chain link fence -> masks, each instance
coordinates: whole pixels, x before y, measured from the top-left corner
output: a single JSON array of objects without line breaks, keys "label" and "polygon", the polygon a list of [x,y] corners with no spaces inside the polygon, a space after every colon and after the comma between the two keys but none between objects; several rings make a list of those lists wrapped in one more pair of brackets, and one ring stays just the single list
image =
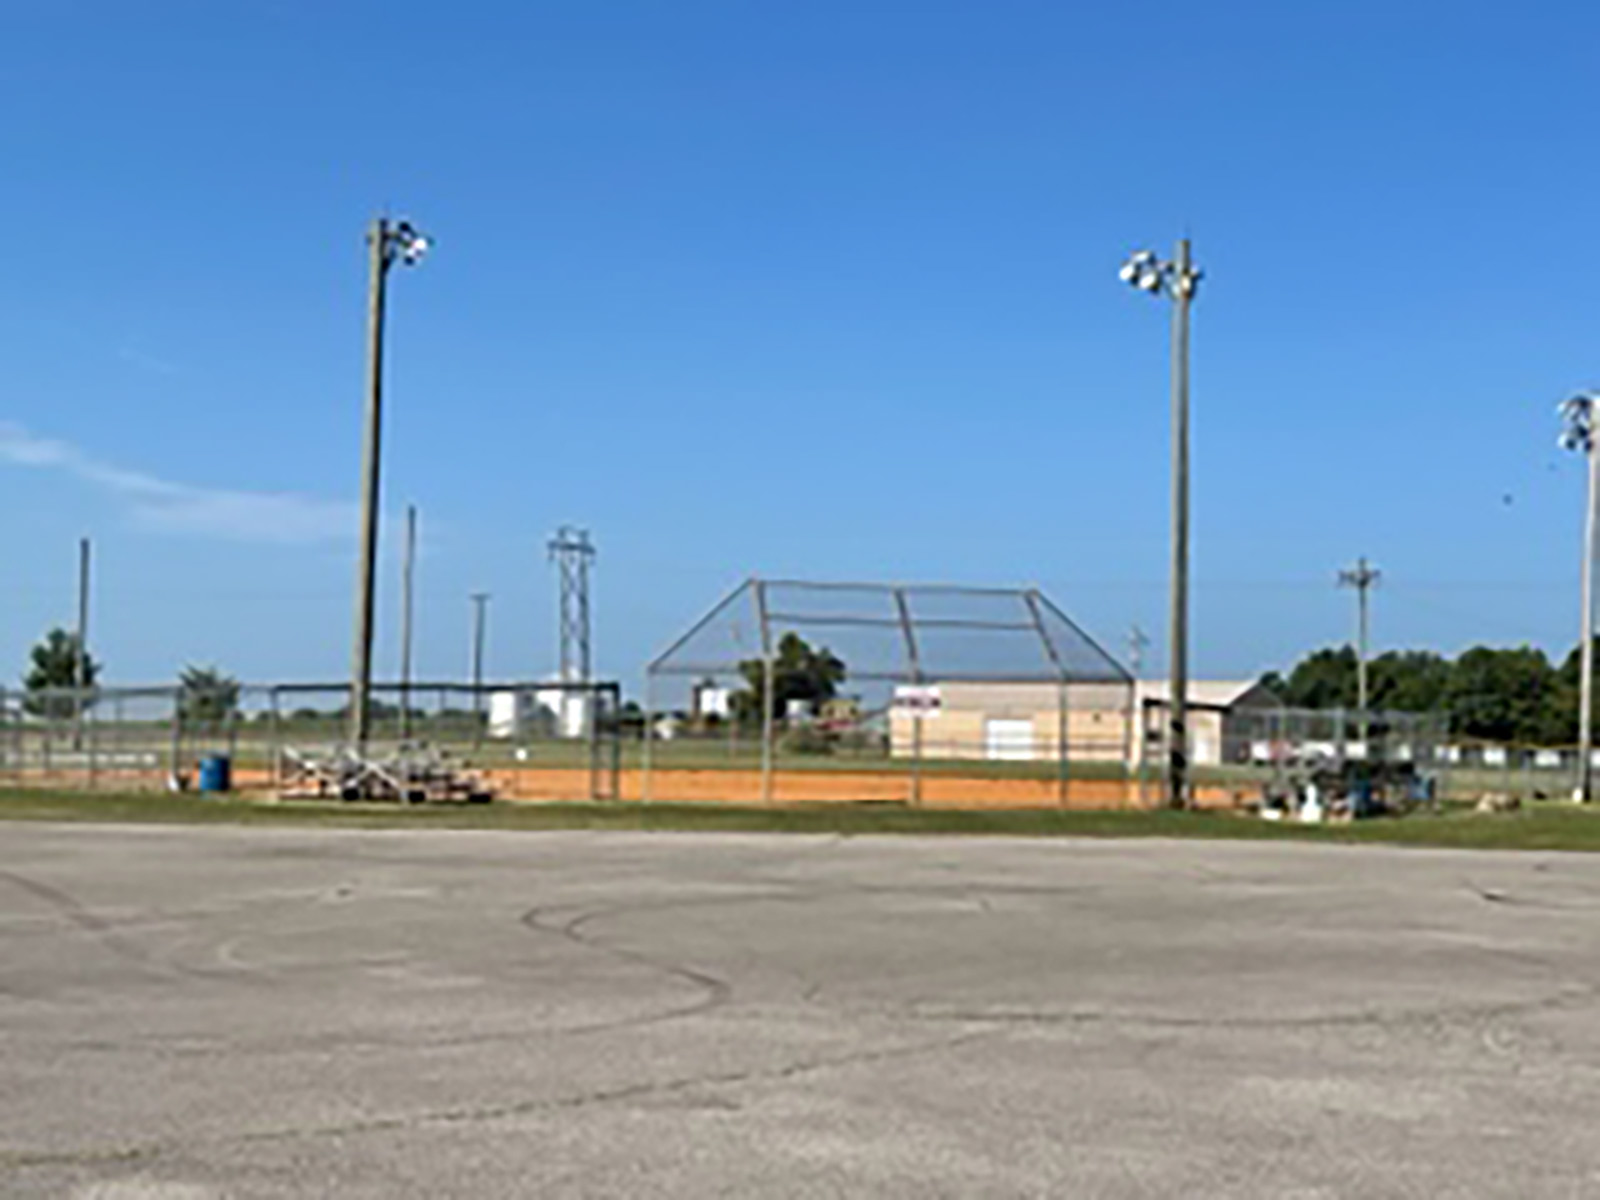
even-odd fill
[{"label": "chain link fence", "polygon": [[[248,791],[281,792],[293,781],[299,764],[336,755],[345,746],[349,722],[349,685],[305,683],[246,685],[227,683],[209,690],[181,686],[0,691],[0,778],[11,787],[59,787],[89,790],[187,789],[198,785],[202,761],[225,756],[233,788]],[[406,747],[425,750],[486,777],[501,794],[532,799],[618,799],[623,721],[618,684],[513,683],[492,684],[420,683],[375,685],[371,691],[369,747],[378,754]]]},{"label": "chain link fence", "polygon": [[[749,579],[705,613],[647,667],[641,793],[644,800],[709,797],[769,803],[839,800],[1034,804],[1047,795],[1057,802],[1116,803],[1125,800],[1125,787],[1113,795],[1089,797],[1090,783],[1109,771],[1124,786],[1127,776],[1120,764],[1131,712],[1133,679],[1088,634],[1036,589]],[[1091,731],[1082,718],[1090,691],[1113,713],[1120,732]],[[1089,742],[1109,741],[1118,753],[1091,763]],[[1029,786],[978,786],[1008,780]]]}]

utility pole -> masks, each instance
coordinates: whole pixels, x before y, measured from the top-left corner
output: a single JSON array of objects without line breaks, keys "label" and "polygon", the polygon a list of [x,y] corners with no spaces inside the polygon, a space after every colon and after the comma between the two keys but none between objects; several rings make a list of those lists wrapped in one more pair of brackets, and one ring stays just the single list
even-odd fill
[{"label": "utility pole", "polygon": [[474,713],[481,723],[482,716],[482,694],[483,666],[486,630],[486,609],[491,596],[485,592],[476,592],[469,595],[474,608],[471,663]]},{"label": "utility pole", "polygon": [[1150,640],[1139,625],[1133,624],[1128,635],[1129,658],[1132,674],[1136,681],[1141,680],[1144,658],[1144,653],[1150,644]]},{"label": "utility pole", "polygon": [[375,577],[379,519],[382,398],[382,361],[387,273],[396,260],[413,266],[427,250],[430,242],[406,221],[391,224],[386,218],[376,218],[368,231],[369,275],[367,326],[367,371],[362,464],[360,529],[356,578],[351,676],[349,739],[358,755],[363,755],[368,735],[375,593]]},{"label": "utility pole", "polygon": [[1369,592],[1381,578],[1381,571],[1371,566],[1363,556],[1353,568],[1339,571],[1338,586],[1356,589],[1358,601],[1357,681],[1358,685],[1359,735],[1364,746],[1368,733],[1369,688],[1367,666],[1369,654]]},{"label": "utility pole", "polygon": [[588,531],[563,525],[548,543],[550,560],[557,564],[559,593],[559,621],[558,642],[559,680],[564,683],[587,683],[591,680],[592,662],[590,592],[590,570],[596,553]]},{"label": "utility pole", "polygon": [[1559,441],[1564,448],[1583,452],[1587,461],[1587,492],[1584,525],[1580,598],[1581,609],[1579,735],[1577,774],[1573,799],[1581,804],[1593,800],[1593,651],[1595,616],[1593,590],[1597,534],[1600,530],[1600,451],[1597,446],[1595,411],[1600,395],[1585,392],[1563,402],[1558,409],[1565,424]]},{"label": "utility pole", "polygon": [[1167,804],[1174,809],[1188,805],[1188,738],[1187,734],[1189,527],[1190,506],[1189,369],[1190,309],[1203,273],[1193,264],[1190,239],[1180,239],[1173,261],[1165,262],[1149,251],[1136,252],[1120,271],[1124,281],[1150,294],[1169,298],[1173,303],[1171,386],[1171,512],[1170,686],[1168,735]]},{"label": "utility pole", "polygon": [[417,517],[416,505],[407,506],[406,532],[402,573],[401,651],[400,674],[400,723],[402,740],[409,740],[411,735],[411,717],[410,688],[412,676],[412,658],[414,623],[414,594]]},{"label": "utility pole", "polygon": [[1143,806],[1145,799],[1145,761],[1148,742],[1142,695],[1144,656],[1151,640],[1138,624],[1132,624],[1128,636],[1129,660],[1133,679],[1132,692],[1128,709],[1125,754],[1129,766],[1135,769],[1139,804]]},{"label": "utility pole", "polygon": [[90,606],[91,540],[84,536],[79,543],[77,621],[75,639],[75,655],[73,676],[74,694],[73,710],[74,718],[74,747],[81,750],[83,739],[83,728],[88,692],[90,686],[88,641]]}]

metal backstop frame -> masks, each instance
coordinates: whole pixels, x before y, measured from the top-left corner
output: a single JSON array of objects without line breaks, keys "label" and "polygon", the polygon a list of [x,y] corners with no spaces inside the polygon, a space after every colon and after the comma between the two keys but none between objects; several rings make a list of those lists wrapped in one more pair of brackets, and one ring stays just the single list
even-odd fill
[{"label": "metal backstop frame", "polygon": [[[641,798],[650,801],[658,748],[673,721],[708,722],[704,696],[715,690],[723,724],[748,727],[759,740],[759,800],[774,803],[783,742],[824,741],[841,723],[857,734],[871,719],[879,722],[880,749],[905,762],[908,801],[920,805],[930,759],[960,759],[964,748],[929,741],[927,724],[937,716],[943,692],[965,685],[1009,685],[1050,695],[1056,728],[1040,740],[1051,748],[1058,799],[1066,802],[1070,754],[1069,689],[1085,685],[1110,690],[1125,729],[1133,726],[1134,679],[1116,660],[1037,588],[749,579],[738,585],[647,666],[641,753]],[[796,648],[786,640],[793,635],[812,651],[838,661],[842,683],[877,688],[882,705],[862,704],[869,715],[782,712],[779,660]],[[688,713],[660,707],[662,684],[671,679],[701,678]],[[1126,734],[1118,734],[1107,759],[1123,760]],[[833,697],[825,704],[848,708],[850,698]],[[718,678],[743,684],[740,688],[716,686]],[[991,746],[973,757],[992,757]],[[1039,761],[1030,741],[1029,761]]]}]

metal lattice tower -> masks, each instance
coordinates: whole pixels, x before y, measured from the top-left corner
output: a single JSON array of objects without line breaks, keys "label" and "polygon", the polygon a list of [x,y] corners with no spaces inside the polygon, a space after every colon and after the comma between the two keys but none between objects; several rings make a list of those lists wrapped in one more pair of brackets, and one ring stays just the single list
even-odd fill
[{"label": "metal lattice tower", "polygon": [[592,666],[591,643],[590,568],[597,553],[586,530],[563,525],[548,544],[550,559],[557,567],[559,592],[559,678],[564,682],[590,682]]}]

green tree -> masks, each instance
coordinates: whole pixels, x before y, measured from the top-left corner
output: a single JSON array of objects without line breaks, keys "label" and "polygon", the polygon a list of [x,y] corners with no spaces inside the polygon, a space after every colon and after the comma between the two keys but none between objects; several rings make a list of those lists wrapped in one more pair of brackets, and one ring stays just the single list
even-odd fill
[{"label": "green tree", "polygon": [[236,711],[240,693],[240,685],[237,679],[224,674],[214,666],[190,666],[181,671],[179,703],[181,716],[188,721],[222,722]]},{"label": "green tree", "polygon": [[[1544,721],[1551,735],[1550,744],[1571,745],[1578,739],[1579,712],[1581,691],[1580,676],[1580,647],[1574,647],[1554,673],[1554,677],[1546,698]],[[1600,704],[1594,710],[1600,713]]]},{"label": "green tree", "polygon": [[[798,700],[818,704],[836,695],[838,687],[847,677],[847,664],[825,647],[816,650],[801,636],[791,631],[780,637],[773,663],[773,716],[785,713],[790,701]],[[739,669],[748,687],[732,697],[735,715],[742,723],[750,724],[760,720],[765,683],[765,660],[757,658],[741,662]]]},{"label": "green tree", "polygon": [[[58,627],[50,630],[30,651],[30,668],[24,679],[26,693],[24,705],[28,712],[59,719],[73,716],[77,709],[71,690],[79,686],[79,643],[76,635]],[[91,655],[84,655],[82,682],[93,689],[102,667]]]},{"label": "green tree", "polygon": [[1286,704],[1292,707],[1319,708],[1354,708],[1358,702],[1357,655],[1353,648],[1346,646],[1318,650],[1297,664],[1279,691]]},{"label": "green tree", "polygon": [[[1569,745],[1576,739],[1579,655],[1574,650],[1557,669],[1543,652],[1531,647],[1500,648],[1480,646],[1465,651],[1453,661],[1428,651],[1394,651],[1378,656],[1369,663],[1370,700],[1373,708],[1410,712],[1446,712],[1454,732],[1469,737],[1544,745]],[[1316,708],[1353,707],[1356,701],[1356,657],[1352,648],[1321,648],[1297,663],[1286,679],[1277,672],[1262,677],[1290,706]]]},{"label": "green tree", "polygon": [[1556,681],[1556,673],[1542,651],[1526,646],[1510,649],[1475,647],[1461,654],[1452,667],[1447,703],[1455,730],[1468,736],[1505,741],[1538,742],[1549,740],[1558,731],[1551,727],[1550,693]]},{"label": "green tree", "polygon": [[1427,712],[1439,710],[1445,706],[1452,674],[1451,662],[1436,653],[1425,651],[1390,651],[1369,662],[1370,703],[1373,708],[1407,712]]}]

